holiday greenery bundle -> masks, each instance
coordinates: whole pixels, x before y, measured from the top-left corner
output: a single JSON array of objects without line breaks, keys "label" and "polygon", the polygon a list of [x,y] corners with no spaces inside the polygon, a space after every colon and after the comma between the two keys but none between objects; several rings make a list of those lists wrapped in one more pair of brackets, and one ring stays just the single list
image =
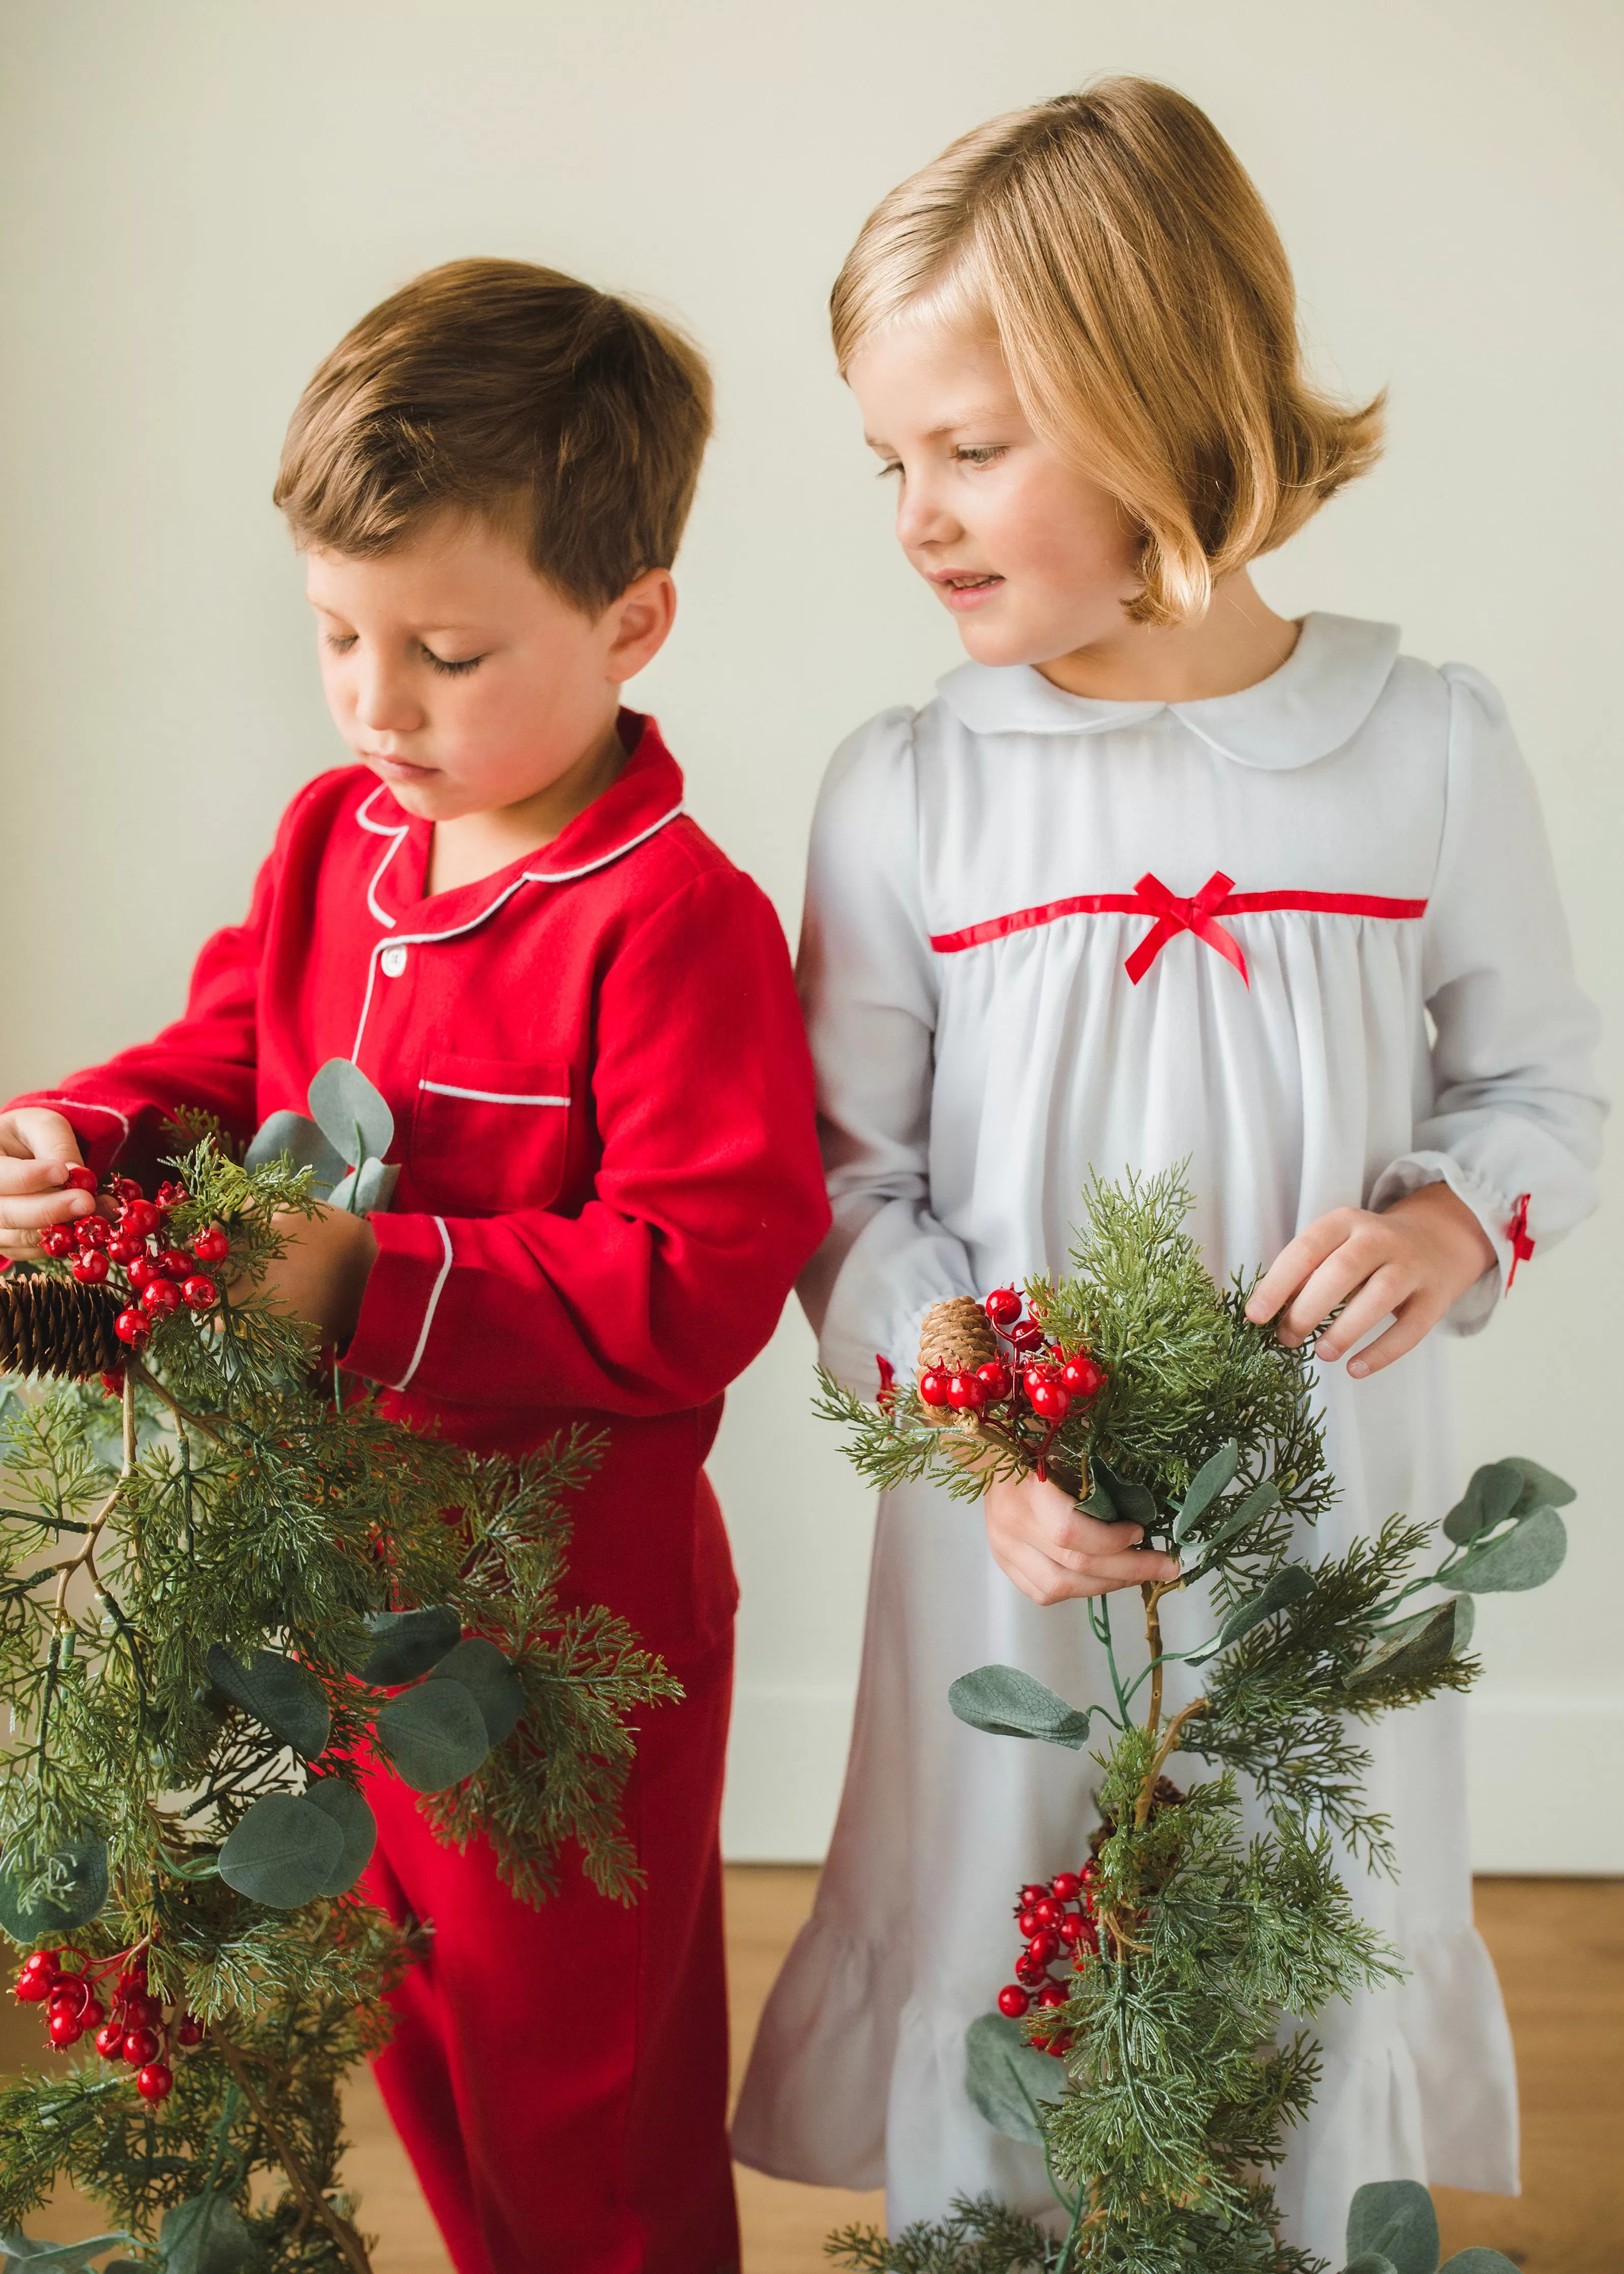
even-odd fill
[{"label": "holiday greenery bundle", "polygon": [[[1169,1585],[1142,1587],[1143,1657],[1134,1665],[1109,1595],[1082,1607],[1103,1653],[1109,1697],[1075,1706],[1016,1668],[984,1666],[951,1685],[951,1710],[979,1730],[1079,1751],[1094,1736],[1099,1826],[1079,1868],[1019,1890],[1016,1977],[966,2033],[966,2091],[995,2129],[1039,2147],[1065,2221],[1062,2235],[985,2198],[892,2239],[852,2229],[829,2244],[839,2263],[901,2274],[1072,2274],[1096,2268],[1119,2274],[1312,2274],[1323,2263],[1281,2242],[1269,2173],[1316,2090],[1318,2050],[1305,2031],[1281,2038],[1279,2022],[1401,1975],[1399,1959],[1356,1915],[1337,1868],[1336,1842],[1369,1868],[1392,1868],[1388,1826],[1368,1804],[1357,1724],[1470,1682],[1473,1596],[1538,1585],[1561,1563],[1569,1487],[1532,1461],[1512,1458],[1479,1470],[1444,1524],[1448,1552],[1426,1569],[1431,1528],[1397,1514],[1339,1556],[1301,1561],[1292,1547],[1333,1499],[1307,1351],[1289,1351],[1244,1315],[1248,1287],[1215,1285],[1184,1227],[1191,1196],[1177,1172],[1090,1190],[1072,1276],[940,1305],[926,1317],[915,1381],[899,1387],[884,1367],[876,1405],[823,1377],[820,1410],[848,1426],[855,1465],[881,1488],[929,1475],[962,1497],[1034,1468],[1064,1486],[1091,1516],[1142,1525],[1147,1544],[1181,1555],[1184,1589],[1204,1583],[1212,1630],[1189,1650],[1165,1645],[1159,1610]],[[1425,2190],[1399,2183],[1362,2191],[1350,2224],[1350,2274],[1433,2274],[1438,2237]],[[1163,1713],[1164,1676],[1175,1664],[1196,1672],[1199,1691],[1172,1715]],[[1164,1773],[1176,1753],[1206,1762],[1213,1774],[1181,1791]],[[1451,2261],[1456,2274],[1488,2274],[1508,2263],[1486,2251]],[[1246,1834],[1240,1777],[1261,1800],[1267,1829]]]},{"label": "holiday greenery bundle", "polygon": [[[376,1837],[365,1776],[399,1774],[446,1841],[488,1840],[515,1895],[535,1903],[555,1884],[565,1841],[607,1896],[631,1898],[638,1875],[618,1817],[635,1708],[680,1692],[607,1610],[560,1610],[568,1494],[591,1469],[594,1445],[571,1435],[519,1464],[473,1457],[400,1425],[316,1368],[304,1329],[252,1291],[284,1243],[277,1212],[308,1213],[319,1189],[360,1206],[386,1201],[376,1093],[342,1068],[325,1120],[341,1141],[331,1156],[306,1124],[272,1130],[243,1165],[202,1134],[154,1201],[117,1178],[106,1212],[79,1220],[41,1272],[0,1278],[0,1359],[37,1377],[4,1404],[0,1480],[0,1682],[14,1736],[0,1768],[0,1929],[31,1955],[17,1984],[60,2053],[0,2094],[0,2247],[5,2263],[77,2269],[117,2246],[124,2270],[161,2264],[173,2274],[366,2274],[367,2252],[338,2184],[342,2075],[387,2033],[381,1997],[413,1959],[414,1934],[398,1932],[355,1891]],[[55,2251],[27,2240],[20,2223],[64,2174],[107,2208],[119,2232]]]}]

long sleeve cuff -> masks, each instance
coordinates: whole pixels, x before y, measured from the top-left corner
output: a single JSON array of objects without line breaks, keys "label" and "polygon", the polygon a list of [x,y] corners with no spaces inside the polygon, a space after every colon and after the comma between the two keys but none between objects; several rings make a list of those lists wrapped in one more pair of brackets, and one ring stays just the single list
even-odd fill
[{"label": "long sleeve cuff", "polygon": [[454,1261],[451,1237],[445,1221],[435,1216],[374,1214],[369,1219],[378,1243],[378,1254],[369,1276],[357,1329],[342,1360],[344,1368],[395,1390],[407,1389],[428,1351],[439,1306]]},{"label": "long sleeve cuff", "polygon": [[1492,1315],[1514,1261],[1508,1231],[1514,1213],[1514,1201],[1466,1170],[1452,1155],[1439,1151],[1418,1151],[1398,1158],[1382,1172],[1371,1193],[1369,1208],[1381,1213],[1414,1191],[1435,1182],[1444,1181],[1475,1216],[1494,1248],[1497,1260],[1456,1300],[1440,1323],[1444,1329],[1463,1337],[1482,1331]]}]

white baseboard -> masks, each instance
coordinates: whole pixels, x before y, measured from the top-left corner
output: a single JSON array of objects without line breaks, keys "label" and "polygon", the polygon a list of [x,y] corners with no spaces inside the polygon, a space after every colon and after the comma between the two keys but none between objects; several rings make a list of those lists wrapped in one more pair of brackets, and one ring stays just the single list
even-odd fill
[{"label": "white baseboard", "polygon": [[1477,1696],[1469,1701],[1469,1796],[1474,1870],[1484,1873],[1624,1876],[1624,1700],[1548,1694]]},{"label": "white baseboard", "polygon": [[[1469,1705],[1469,1791],[1474,1869],[1484,1873],[1624,1875],[1624,1701],[1548,1695],[1475,1697]],[[846,1687],[742,1683],[736,1694],[723,1824],[723,1850],[730,1862],[817,1862],[825,1852],[838,1805],[851,1726],[852,1696]]]},{"label": "white baseboard", "polygon": [[852,1721],[853,1693],[846,1685],[790,1685],[741,1682],[735,1690],[722,1829],[724,1856],[734,1863],[817,1863],[826,1852],[840,1796]]}]

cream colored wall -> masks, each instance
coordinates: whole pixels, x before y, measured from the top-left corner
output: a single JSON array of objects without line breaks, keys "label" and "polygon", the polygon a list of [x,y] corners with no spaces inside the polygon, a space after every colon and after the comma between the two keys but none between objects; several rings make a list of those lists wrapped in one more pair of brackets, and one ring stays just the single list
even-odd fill
[{"label": "cream colored wall", "polygon": [[[1620,14],[1614,6],[1466,0],[1165,0],[1154,9],[1077,0],[825,0],[816,8],[721,0],[279,0],[279,5],[10,0],[0,13],[0,230],[4,230],[4,553],[0,557],[4,840],[0,1091],[39,1082],[147,1030],[177,1005],[199,937],[237,912],[279,809],[299,781],[341,755],[318,697],[297,568],[267,496],[283,420],[312,362],[362,309],[419,267],[474,250],[537,258],[657,298],[682,315],[717,362],[720,427],[681,567],[682,621],[672,648],[633,694],[663,718],[702,820],[796,920],[803,837],[820,770],[838,737],[882,704],[922,697],[956,656],[951,630],[902,568],[823,332],[826,287],[861,218],[888,184],[975,120],[1116,67],[1169,77],[1212,109],[1282,220],[1326,367],[1353,390],[1392,383],[1393,446],[1384,468],[1262,572],[1273,601],[1397,618],[1416,652],[1479,662],[1505,689],[1543,788],[1584,973],[1616,1009],[1620,991],[1616,659]],[[1617,1639],[1624,1550],[1612,1481],[1620,1234],[1616,1208],[1527,1272],[1496,1331],[1460,1352],[1465,1455],[1530,1450],[1583,1485],[1568,1570],[1540,1597],[1484,1607],[1489,1678],[1475,1707],[1477,1843],[1489,1865],[1624,1869],[1624,1685]],[[793,1317],[734,1397],[717,1464],[745,1587],[729,1843],[738,1856],[814,1855],[831,1818],[857,1658],[869,1517],[830,1438],[807,1415],[808,1338]]]}]

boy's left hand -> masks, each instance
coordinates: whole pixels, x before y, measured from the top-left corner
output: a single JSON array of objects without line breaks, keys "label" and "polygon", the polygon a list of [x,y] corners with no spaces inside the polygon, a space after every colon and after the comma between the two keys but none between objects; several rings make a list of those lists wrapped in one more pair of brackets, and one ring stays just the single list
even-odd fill
[{"label": "boy's left hand", "polygon": [[1472,1212],[1440,1180],[1416,1190],[1381,1213],[1348,1207],[1315,1220],[1287,1245],[1259,1282],[1246,1306],[1246,1316],[1259,1325],[1280,1314],[1279,1341],[1290,1347],[1300,1346],[1340,1304],[1342,1314],[1318,1338],[1315,1356],[1328,1362],[1337,1359],[1389,1313],[1395,1323],[1348,1364],[1348,1375],[1358,1379],[1382,1369],[1413,1347],[1495,1261],[1494,1248]]},{"label": "boy's left hand", "polygon": [[355,1332],[369,1275],[379,1248],[368,1218],[322,1206],[310,1218],[292,1211],[278,1212],[274,1224],[288,1243],[286,1254],[270,1264],[256,1291],[316,1328],[323,1346],[344,1343]]}]

